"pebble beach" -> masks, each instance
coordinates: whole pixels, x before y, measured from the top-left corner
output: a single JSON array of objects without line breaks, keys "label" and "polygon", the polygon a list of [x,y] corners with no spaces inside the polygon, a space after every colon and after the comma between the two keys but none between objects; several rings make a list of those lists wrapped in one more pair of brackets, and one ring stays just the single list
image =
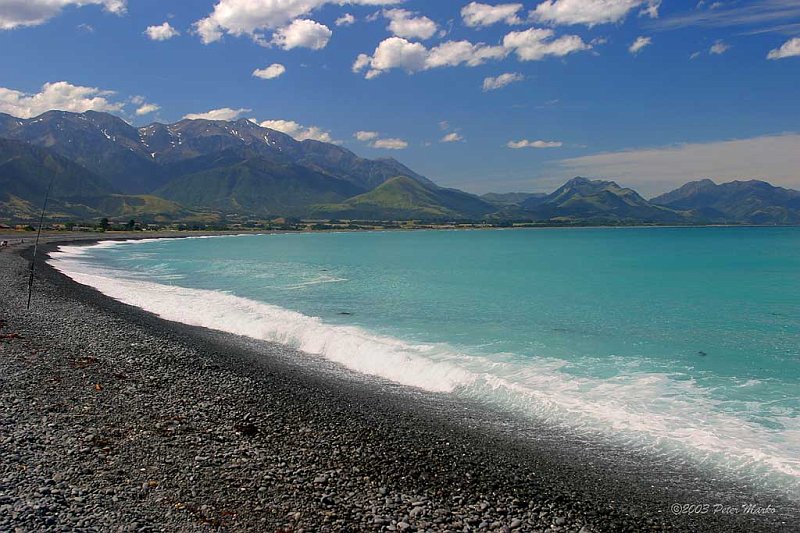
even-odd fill
[{"label": "pebble beach", "polygon": [[[797,531],[800,505],[773,495],[758,494],[745,487],[730,487],[695,471],[649,477],[646,459],[563,436],[442,395],[424,393],[375,379],[362,379],[326,361],[316,361],[283,346],[170,322],[113,300],[60,274],[39,257],[32,310],[25,309],[30,250],[28,242],[0,251],[0,531],[537,531],[587,533],[605,531]],[[746,502],[775,509],[767,513],[674,513],[672,505],[707,503],[739,507]],[[40,255],[56,248],[57,238],[40,247]]]}]

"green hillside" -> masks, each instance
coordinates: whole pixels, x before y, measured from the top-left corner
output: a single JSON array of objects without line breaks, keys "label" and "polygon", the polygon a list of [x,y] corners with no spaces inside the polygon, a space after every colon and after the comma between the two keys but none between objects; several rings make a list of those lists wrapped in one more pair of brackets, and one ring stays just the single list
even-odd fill
[{"label": "green hillside", "polygon": [[356,196],[338,204],[317,205],[313,209],[314,216],[325,216],[334,218],[357,219],[408,219],[437,220],[455,218],[479,218],[495,211],[495,207],[477,197],[461,191],[441,188],[425,184],[405,176],[398,176],[387,181],[369,192]]},{"label": "green hillside", "polygon": [[156,195],[187,205],[216,209],[230,213],[250,213],[274,215],[292,215],[306,213],[309,205],[327,202],[337,202],[364,191],[354,184],[292,164],[282,164],[260,158],[254,158],[242,162],[181,177],[172,181],[157,191]]},{"label": "green hillside", "polygon": [[599,223],[680,223],[688,220],[686,214],[664,207],[653,205],[631,189],[621,187],[613,181],[591,180],[579,177],[571,180],[551,194],[543,198],[539,197],[531,198],[522,203],[522,207],[533,217],[539,220],[577,221]]}]

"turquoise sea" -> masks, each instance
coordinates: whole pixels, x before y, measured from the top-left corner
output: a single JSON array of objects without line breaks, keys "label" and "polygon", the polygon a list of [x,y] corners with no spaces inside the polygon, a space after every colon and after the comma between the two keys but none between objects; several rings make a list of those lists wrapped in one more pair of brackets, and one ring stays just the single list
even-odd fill
[{"label": "turquoise sea", "polygon": [[92,247],[62,247],[51,262],[79,282],[170,319],[287,344],[327,358],[356,371],[425,390],[477,400],[581,434],[607,439],[709,468],[753,484],[800,494],[800,228],[607,228],[474,231],[441,231],[287,234],[99,243]]}]

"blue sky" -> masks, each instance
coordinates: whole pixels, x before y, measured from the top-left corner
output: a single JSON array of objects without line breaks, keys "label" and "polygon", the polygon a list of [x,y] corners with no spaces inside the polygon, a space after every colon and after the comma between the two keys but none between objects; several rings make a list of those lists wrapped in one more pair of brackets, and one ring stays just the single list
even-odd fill
[{"label": "blue sky", "polygon": [[480,193],[491,191],[549,191],[573,175],[610,178],[650,196],[692,179],[707,177],[718,180],[758,178],[800,189],[800,2],[794,0],[696,2],[687,0],[539,0],[516,3],[401,0],[191,0],[0,0],[0,111],[27,118],[52,107],[78,111],[93,109],[112,111],[136,125],[177,121],[186,116],[247,117],[297,136],[335,141],[365,157],[392,156],[441,184]]}]

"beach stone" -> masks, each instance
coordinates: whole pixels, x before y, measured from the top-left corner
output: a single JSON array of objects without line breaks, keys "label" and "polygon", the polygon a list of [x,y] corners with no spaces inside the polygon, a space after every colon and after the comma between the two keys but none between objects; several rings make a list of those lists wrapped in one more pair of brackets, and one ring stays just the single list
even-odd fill
[{"label": "beach stone", "polygon": [[[558,433],[551,447],[545,427],[533,427],[537,445],[528,447],[524,425],[449,395],[409,390],[380,380],[366,380],[326,361],[274,344],[168,322],[111,300],[93,290],[68,281],[43,264],[37,275],[35,307],[24,310],[28,261],[4,250],[0,255],[0,332],[17,331],[22,338],[0,343],[0,531],[313,531],[394,530],[444,531],[507,530],[544,531],[549,524],[561,531],[672,531],[748,532],[779,531],[795,516],[791,502],[785,502],[778,517],[708,519],[672,516],[653,504],[661,498],[651,485],[616,477],[612,469],[586,469],[603,461],[579,448],[572,457],[569,438]],[[626,501],[625,512],[615,510],[616,501]]]}]

